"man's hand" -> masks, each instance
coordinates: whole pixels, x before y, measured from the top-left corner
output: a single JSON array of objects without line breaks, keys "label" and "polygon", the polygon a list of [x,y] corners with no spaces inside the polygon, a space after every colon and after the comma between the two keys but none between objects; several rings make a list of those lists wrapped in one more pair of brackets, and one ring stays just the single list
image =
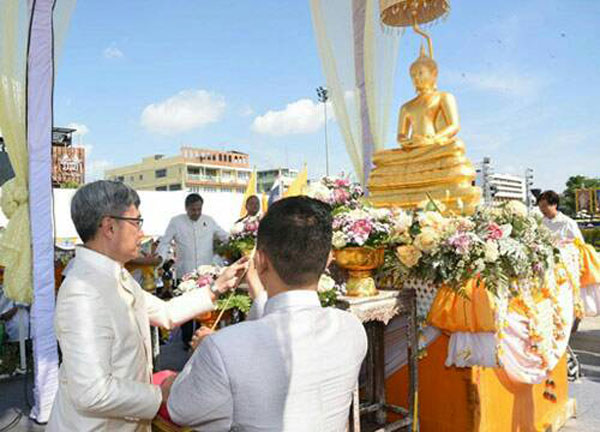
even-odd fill
[{"label": "man's hand", "polygon": [[177,376],[177,374],[174,374],[164,379],[162,383],[160,385],[162,396],[162,403],[166,403],[169,396],[171,387],[173,383]]},{"label": "man's hand", "polygon": [[213,333],[214,333],[214,331],[207,327],[203,326],[196,330],[196,331],[193,336],[190,343],[192,350],[195,350],[200,344],[205,337]]},{"label": "man's hand", "polygon": [[225,269],[214,283],[216,290],[221,294],[233,289],[238,286],[240,281],[244,276],[248,268],[249,262],[248,257],[244,257],[227,267]]},{"label": "man's hand", "polygon": [[250,297],[254,300],[259,294],[265,290],[265,289],[258,275],[254,258],[249,263],[249,267],[246,276],[246,281],[248,285],[248,290]]}]

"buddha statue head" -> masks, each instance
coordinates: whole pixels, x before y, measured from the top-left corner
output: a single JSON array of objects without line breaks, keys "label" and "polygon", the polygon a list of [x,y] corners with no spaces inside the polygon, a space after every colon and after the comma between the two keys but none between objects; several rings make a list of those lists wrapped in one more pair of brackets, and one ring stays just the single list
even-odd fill
[{"label": "buddha statue head", "polygon": [[431,57],[426,55],[423,45],[421,47],[421,51],[419,56],[411,65],[409,70],[414,86],[418,93],[434,90],[436,89],[438,70],[436,62]]}]

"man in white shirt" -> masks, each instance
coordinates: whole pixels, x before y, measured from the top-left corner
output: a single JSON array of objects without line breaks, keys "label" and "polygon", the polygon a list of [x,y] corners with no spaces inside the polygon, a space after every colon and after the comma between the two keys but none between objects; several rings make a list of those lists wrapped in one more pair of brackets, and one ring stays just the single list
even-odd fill
[{"label": "man in white shirt", "polygon": [[543,224],[551,231],[555,238],[561,243],[572,243],[575,238],[584,239],[576,222],[558,210],[559,200],[559,196],[555,191],[547,190],[540,195],[538,199],[538,206],[543,215]]},{"label": "man in white shirt", "polygon": [[271,206],[259,225],[256,251],[247,278],[254,302],[248,321],[222,329],[205,337],[173,384],[168,401],[168,410],[174,422],[204,431],[344,431],[347,423],[352,392],[367,350],[367,337],[362,324],[351,313],[332,308],[322,308],[317,293],[318,281],[327,264],[331,249],[332,221],[329,206],[307,197],[293,197],[278,201]]},{"label": "man in white shirt", "polygon": [[0,322],[5,324],[6,340],[10,342],[19,342],[20,331],[22,331],[24,339],[29,339],[29,313],[27,308],[23,305],[18,305],[7,297],[5,296],[1,283],[0,286]]},{"label": "man in white shirt", "polygon": [[57,393],[46,432],[87,431],[151,432],[150,421],[157,413],[161,402],[166,399],[166,392],[152,383],[152,356],[150,336],[150,324],[171,328],[202,312],[213,310],[217,294],[233,288],[248,266],[241,261],[227,268],[212,286],[189,292],[169,302],[165,302],[144,291],[124,268],[125,263],[138,256],[143,233],[141,228],[143,220],[139,211],[140,198],[135,191],[122,183],[102,180],[87,184],[77,191],[71,202],[71,218],[84,245],[77,247],[73,264],[58,292],[55,315],[55,330],[62,354]]},{"label": "man in white shirt", "polygon": [[[156,251],[164,263],[168,259],[169,251],[172,240],[175,244],[175,263],[176,279],[180,280],[184,275],[191,272],[201,265],[212,264],[214,252],[213,248],[215,239],[225,241],[229,235],[209,215],[202,215],[203,199],[198,193],[191,193],[186,197],[185,204],[186,213],[176,216],[171,219]],[[193,333],[193,321],[181,325],[182,339],[186,348],[189,346]]]}]

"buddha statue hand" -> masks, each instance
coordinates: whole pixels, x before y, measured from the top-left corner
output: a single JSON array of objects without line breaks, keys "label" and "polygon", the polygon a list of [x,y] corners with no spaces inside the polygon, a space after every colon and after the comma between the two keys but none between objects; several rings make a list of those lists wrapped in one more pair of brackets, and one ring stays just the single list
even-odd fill
[{"label": "buddha statue hand", "polygon": [[410,138],[403,137],[405,138],[398,137],[398,143],[402,148],[406,149],[410,149],[428,146],[439,142],[440,140],[434,136],[428,135],[419,135],[415,134]]}]

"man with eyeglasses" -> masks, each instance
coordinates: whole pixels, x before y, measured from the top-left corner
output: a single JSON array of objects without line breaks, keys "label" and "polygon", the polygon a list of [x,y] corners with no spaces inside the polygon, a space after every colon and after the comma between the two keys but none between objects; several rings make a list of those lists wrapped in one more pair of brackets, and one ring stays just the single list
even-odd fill
[{"label": "man with eyeglasses", "polygon": [[[202,213],[203,207],[203,199],[198,193],[191,193],[186,197],[185,204],[186,213],[173,217],[170,221],[165,233],[161,238],[156,252],[162,259],[163,263],[167,260],[171,243],[175,242],[175,269],[177,281],[181,279],[184,275],[191,272],[202,265],[212,264],[213,260],[215,240],[225,241],[229,234],[220,227],[214,219]],[[190,321],[181,326],[182,334],[182,340],[186,349],[190,347],[190,343],[193,335],[193,322]]]},{"label": "man with eyeglasses", "polygon": [[84,244],[77,247],[72,267],[59,290],[56,304],[55,327],[62,354],[62,362],[59,373],[59,387],[46,431],[151,431],[150,422],[166,397],[165,385],[161,387],[152,384],[152,356],[149,325],[172,328],[203,312],[212,310],[217,296],[235,287],[246,270],[247,262],[240,261],[227,268],[212,286],[187,293],[167,303],[144,291],[124,268],[125,263],[138,256],[143,233],[141,229],[143,221],[139,211],[140,201],[137,192],[122,183],[110,181],[97,181],[81,187],[72,198],[71,216],[76,229]]}]

